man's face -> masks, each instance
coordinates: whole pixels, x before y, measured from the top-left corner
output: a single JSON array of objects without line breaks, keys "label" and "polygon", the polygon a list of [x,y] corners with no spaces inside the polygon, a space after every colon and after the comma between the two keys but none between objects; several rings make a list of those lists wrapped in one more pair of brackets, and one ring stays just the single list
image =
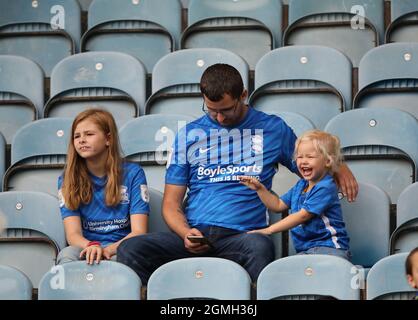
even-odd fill
[{"label": "man's face", "polygon": [[407,276],[408,281],[412,288],[418,289],[418,252],[417,252],[413,254],[411,258],[412,270],[412,274]]},{"label": "man's face", "polygon": [[229,94],[224,94],[223,98],[219,101],[215,102],[210,100],[204,95],[204,109],[209,115],[213,120],[217,121],[220,125],[225,126],[232,126],[238,124],[243,118],[245,114],[245,106],[243,102],[243,96],[245,99],[245,92],[240,98],[236,99],[232,98]]}]

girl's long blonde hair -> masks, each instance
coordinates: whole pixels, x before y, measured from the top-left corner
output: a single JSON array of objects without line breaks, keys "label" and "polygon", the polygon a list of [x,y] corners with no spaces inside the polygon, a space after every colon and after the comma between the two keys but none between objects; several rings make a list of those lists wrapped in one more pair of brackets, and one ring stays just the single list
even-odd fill
[{"label": "girl's long blonde hair", "polygon": [[104,110],[95,108],[91,108],[78,114],[72,125],[70,140],[67,155],[67,159],[64,171],[64,177],[61,191],[66,207],[72,210],[78,209],[81,203],[86,204],[91,201],[93,190],[91,181],[85,160],[78,155],[74,146],[74,136],[75,130],[79,123],[87,119],[95,123],[104,134],[108,137],[109,145],[107,149],[107,159],[105,167],[107,178],[105,193],[105,202],[107,206],[115,206],[121,201],[121,192],[120,188],[122,180],[122,159],[120,153],[120,148],[117,127],[113,117],[110,113]]},{"label": "girl's long blonde hair", "polygon": [[300,144],[303,141],[311,141],[318,153],[320,153],[325,159],[330,161],[330,167],[327,169],[333,174],[337,172],[343,161],[343,158],[340,149],[340,142],[339,138],[333,135],[323,131],[315,129],[304,132],[296,141],[295,146],[295,157]]}]

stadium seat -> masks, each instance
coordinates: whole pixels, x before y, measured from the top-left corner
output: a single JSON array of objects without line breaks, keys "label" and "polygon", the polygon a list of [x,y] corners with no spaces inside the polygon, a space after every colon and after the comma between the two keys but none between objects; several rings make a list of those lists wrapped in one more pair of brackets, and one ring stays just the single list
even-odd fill
[{"label": "stadium seat", "polygon": [[390,200],[388,195],[383,190],[376,186],[369,184],[359,182],[359,192],[355,201],[351,203],[344,197],[341,201],[343,216],[347,231],[350,238],[349,246],[352,256],[351,261],[354,265],[363,267],[365,273],[378,261],[388,255],[389,251],[390,223]]},{"label": "stadium seat", "polygon": [[410,300],[417,294],[408,284],[405,272],[405,263],[408,253],[400,253],[386,257],[377,262],[371,269],[367,277],[367,300]]},{"label": "stadium seat", "polygon": [[263,56],[257,64],[255,71],[255,89],[250,98],[250,105],[257,109],[268,113],[280,111],[289,111],[301,114],[307,118],[319,129],[323,129],[327,122],[334,116],[350,108],[351,104],[351,63],[343,54],[334,49],[320,46],[291,46],[274,50]]},{"label": "stadium seat", "polygon": [[39,289],[38,293],[39,300],[140,300],[140,294],[141,280],[133,270],[126,266],[120,263],[111,261],[102,261],[98,264],[89,265],[84,261],[77,261],[55,266],[43,276],[39,284]]},{"label": "stadium seat", "polygon": [[147,291],[147,300],[197,299],[236,300],[250,300],[250,295],[251,279],[245,269],[235,262],[226,259],[207,257],[198,257],[194,258],[185,258],[177,260],[164,264],[151,274],[148,282]]},{"label": "stadium seat", "polygon": [[361,57],[369,50],[377,46],[383,41],[384,33],[384,0],[323,0],[319,1],[305,0],[289,0],[289,24],[283,35],[283,45],[321,45],[335,48],[345,54],[351,61],[354,67],[358,67]]},{"label": "stadium seat", "polygon": [[358,181],[376,185],[388,193],[393,204],[397,203],[400,193],[409,185],[417,180],[418,146],[418,121],[408,113],[399,110],[387,108],[362,108],[343,113],[333,118],[327,125],[325,130],[339,137],[341,142],[342,151],[346,162]]},{"label": "stadium seat", "polygon": [[[4,138],[0,132],[0,182],[4,181],[3,180],[3,178],[6,168],[6,142]],[[0,192],[2,191],[3,187],[2,183],[0,183]]]},{"label": "stadium seat", "polygon": [[359,288],[352,288],[352,282],[353,274],[357,273],[356,267],[346,260],[342,258],[328,255],[299,255],[284,258],[273,261],[262,270],[257,281],[257,300],[308,300],[325,299],[356,300],[360,300],[360,292]]},{"label": "stadium seat", "polygon": [[54,66],[61,60],[66,57],[78,52],[81,33],[81,15],[79,3],[75,0],[47,0],[37,1],[16,0],[12,1],[0,1],[0,54],[13,55],[18,55],[31,59],[40,65],[44,71],[46,76],[49,77]]},{"label": "stadium seat", "polygon": [[205,69],[211,65],[218,63],[226,63],[235,67],[240,73],[243,79],[244,87],[248,89],[249,81],[248,66],[242,58],[227,50],[219,49],[204,48],[202,49],[187,49],[178,51],[167,55],[158,61],[153,71],[152,82],[152,94],[146,104],[146,114],[164,113],[189,115],[196,117],[200,117],[204,114],[201,107],[203,102],[200,90],[200,79]]},{"label": "stadium seat", "polygon": [[98,105],[112,113],[119,126],[131,119],[143,114],[145,104],[146,86],[146,73],[142,64],[132,56],[123,53],[113,52],[90,52],[75,55],[62,60],[54,69],[51,76],[51,97],[44,107],[44,117],[69,117],[73,118],[80,112],[92,106]]},{"label": "stadium seat", "polygon": [[149,188],[150,198],[150,204],[149,202],[150,209],[150,213],[148,223],[148,232],[160,232],[165,231],[163,232],[170,231],[164,220],[162,216],[162,208],[163,194],[162,192],[152,188]]},{"label": "stadium seat", "polygon": [[0,300],[32,300],[32,284],[28,277],[20,271],[15,268],[8,266],[4,265],[0,265]]},{"label": "stadium seat", "polygon": [[405,252],[409,252],[413,249],[418,246],[418,214],[416,208],[418,193],[418,183],[414,183],[403,190],[399,197],[397,208],[396,230],[392,233],[390,241],[390,254]]},{"label": "stadium seat", "polygon": [[32,61],[23,57],[6,55],[0,55],[0,131],[6,139],[7,144],[11,144],[12,139],[17,130],[24,125],[35,120],[41,115],[44,102],[44,74],[40,67]]},{"label": "stadium seat", "polygon": [[51,119],[43,119],[32,122],[19,129],[12,142],[11,159],[11,165],[7,170],[4,176],[3,187],[3,191],[38,191],[45,192],[57,197],[57,181],[59,176],[62,172],[65,164],[68,145],[70,140],[72,120],[67,118],[55,118]]},{"label": "stadium seat", "polygon": [[264,0],[260,1],[246,0],[235,1],[215,0],[190,0],[188,8],[188,26],[181,36],[181,49],[194,48],[224,48],[242,56],[249,65],[253,71],[257,62],[265,53],[279,46],[281,41],[282,11],[282,5],[280,0]]},{"label": "stadium seat", "polygon": [[55,264],[55,260],[58,253],[66,244],[63,225],[59,209],[59,204],[57,198],[41,192],[2,192],[0,195],[0,208],[5,217],[5,229],[0,235],[0,264],[12,266],[26,274],[31,281],[34,288],[36,288],[43,274]]},{"label": "stadium seat", "polygon": [[132,120],[127,123],[119,130],[119,134],[122,150],[124,155],[127,160],[139,163],[145,171],[148,186],[160,191],[164,192],[165,177],[166,165],[168,157],[168,152],[171,148],[178,130],[189,122],[195,119],[189,116],[162,114],[160,115],[147,115]]},{"label": "stadium seat", "polygon": [[359,73],[359,91],[354,99],[353,108],[363,108],[367,107],[380,108],[385,107],[396,108],[410,113],[418,119],[418,95],[417,91],[418,85],[418,43],[394,43],[381,46],[372,50],[366,54],[360,62]]},{"label": "stadium seat", "polygon": [[82,11],[87,12],[90,5],[93,0],[78,0],[79,3],[82,10]]},{"label": "stadium seat", "polygon": [[386,43],[397,42],[418,42],[418,2],[414,0],[391,0],[391,22],[388,27],[386,31],[385,39]]},{"label": "stadium seat", "polygon": [[143,62],[148,73],[151,74],[153,67],[158,60],[165,55],[177,49],[181,30],[181,3],[177,0],[136,0],[132,1],[94,0],[91,4],[88,11],[88,30],[83,36],[81,42],[81,51],[114,51],[123,52],[131,55]]}]

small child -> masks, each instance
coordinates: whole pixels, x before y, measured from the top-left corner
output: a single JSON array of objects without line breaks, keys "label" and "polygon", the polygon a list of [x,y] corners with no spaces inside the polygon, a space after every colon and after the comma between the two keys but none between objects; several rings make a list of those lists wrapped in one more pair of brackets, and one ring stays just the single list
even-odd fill
[{"label": "small child", "polygon": [[295,146],[295,157],[298,170],[302,178],[298,181],[296,185],[280,198],[270,192],[263,184],[253,177],[243,176],[239,177],[241,183],[256,191],[258,195],[267,208],[276,212],[283,212],[290,208],[290,214],[285,218],[266,228],[252,231],[268,235],[292,229],[291,234],[296,251],[300,254],[331,254],[350,260],[349,245],[349,239],[342,216],[341,207],[338,196],[338,189],[332,176],[338,169],[342,161],[340,151],[339,138],[319,130],[310,130],[297,139]]},{"label": "small child", "polygon": [[[405,268],[408,282],[412,288],[417,289],[418,289],[418,247],[417,247],[411,251],[407,257],[405,265]],[[418,300],[418,291],[417,294],[414,300]]]}]

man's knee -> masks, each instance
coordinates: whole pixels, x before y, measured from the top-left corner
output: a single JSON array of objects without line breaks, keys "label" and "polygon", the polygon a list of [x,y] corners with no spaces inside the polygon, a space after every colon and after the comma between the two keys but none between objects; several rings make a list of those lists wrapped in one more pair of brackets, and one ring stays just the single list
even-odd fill
[{"label": "man's knee", "polygon": [[258,256],[262,256],[266,258],[268,260],[272,260],[274,259],[275,251],[273,242],[270,237],[263,234],[257,233],[249,233],[251,234],[247,234],[247,240],[246,242],[249,250],[254,254]]}]

